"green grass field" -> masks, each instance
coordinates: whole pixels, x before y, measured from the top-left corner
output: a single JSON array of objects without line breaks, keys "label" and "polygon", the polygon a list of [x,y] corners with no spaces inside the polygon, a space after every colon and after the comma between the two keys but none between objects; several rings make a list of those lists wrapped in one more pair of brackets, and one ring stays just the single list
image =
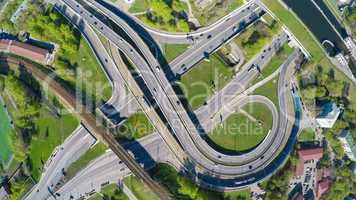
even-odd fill
[{"label": "green grass field", "polygon": [[250,189],[244,189],[242,190],[235,191],[231,192],[228,192],[224,193],[224,199],[238,200],[242,199],[240,200],[252,200],[250,193],[251,193]]},{"label": "green grass field", "polygon": [[142,22],[151,27],[156,28],[162,30],[173,32],[188,32],[190,29],[187,21],[181,18],[177,18],[173,15],[173,11],[179,12],[188,10],[185,2],[177,0],[168,1],[156,0],[149,0],[145,1],[140,1],[143,5],[136,5],[134,4],[132,8],[130,8],[131,12],[132,10],[136,11],[146,9],[148,5],[151,15],[155,17],[150,17],[146,14],[141,15],[137,16]]},{"label": "green grass field", "polygon": [[135,0],[133,4],[131,6],[129,10],[130,13],[134,13],[147,11],[150,7],[149,0]]},{"label": "green grass field", "polygon": [[39,118],[35,120],[35,125],[37,129],[37,133],[32,136],[31,144],[29,150],[29,155],[33,165],[33,173],[34,178],[38,180],[40,176],[43,165],[42,166],[41,160],[46,162],[48,158],[54,150],[56,146],[60,145],[77,127],[79,123],[78,119],[73,116],[74,115],[68,114],[63,115],[59,118],[55,117],[48,112],[46,108],[41,108]]},{"label": "green grass field", "polygon": [[223,1],[218,6],[218,1],[210,1],[215,3],[213,4],[212,4],[203,9],[197,7],[196,2],[198,1],[193,0],[189,0],[192,7],[193,13],[194,15],[202,26],[206,26],[212,24],[218,20],[231,12],[236,9],[242,6],[244,2],[243,0],[229,0]]},{"label": "green grass field", "polygon": [[104,154],[107,149],[107,146],[102,143],[98,143],[83,155],[76,161],[71,164],[67,170],[67,174],[66,177],[67,179],[71,179],[73,177],[82,169],[89,164],[89,162],[97,158],[103,154]]},{"label": "green grass field", "polygon": [[109,184],[111,185],[106,185],[105,187],[101,189],[100,193],[99,193],[94,196],[88,199],[91,200],[129,200],[129,198],[120,190],[116,184]]},{"label": "green grass field", "polygon": [[232,78],[233,74],[233,69],[223,62],[223,61],[217,54],[213,54],[210,58],[210,61],[202,61],[195,66],[190,71],[183,75],[179,83],[183,91],[193,110],[198,108],[215,92],[219,90],[225,86]]},{"label": "green grass field", "polygon": [[278,77],[269,81],[260,87],[255,90],[254,93],[256,95],[261,95],[266,97],[270,99],[274,104],[277,108],[279,111],[278,94]]},{"label": "green grass field", "polygon": [[124,184],[128,187],[138,200],[157,200],[159,199],[144,183],[136,177],[132,175],[125,178],[124,179]]},{"label": "green grass field", "polygon": [[271,59],[265,68],[262,70],[260,75],[253,81],[252,85],[262,80],[270,75],[278,69],[281,65],[293,51],[293,49],[286,44],[284,44],[281,48]]},{"label": "green grass field", "polygon": [[250,150],[258,145],[265,137],[269,131],[272,127],[272,116],[271,112],[265,105],[258,103],[252,103],[243,107],[242,110],[246,111],[249,114],[256,119],[250,119],[245,115],[241,113],[237,113],[233,114],[226,119],[222,124],[217,126],[212,132],[208,134],[209,139],[217,145],[229,151],[233,151],[244,152]]},{"label": "green grass field", "polygon": [[298,138],[298,141],[313,141],[315,138],[315,134],[313,130],[311,129],[303,129]]},{"label": "green grass field", "polygon": [[7,165],[11,158],[12,154],[12,150],[11,143],[10,134],[12,134],[12,128],[10,123],[10,119],[7,113],[5,105],[0,96],[0,148],[0,165],[5,164],[3,165]]},{"label": "green grass field", "polygon": [[154,128],[146,116],[143,112],[137,112],[129,117],[121,126],[120,126],[118,135],[119,134],[118,138],[122,138],[131,140],[132,139],[138,139],[150,134],[154,132]]},{"label": "green grass field", "polygon": [[165,54],[165,55],[167,62],[169,62],[173,60],[178,56],[187,50],[187,49],[189,45],[183,44],[164,44],[163,46]]},{"label": "green grass field", "polygon": [[[280,25],[281,24],[277,23],[272,26],[269,26],[262,22],[258,22],[253,25],[244,31],[238,36],[234,39],[234,42],[239,46],[240,46],[245,56],[246,60],[250,60],[252,58],[261,51],[264,46],[267,45],[280,30]],[[249,42],[249,38],[255,33],[257,33],[260,35],[256,41],[252,43]]]}]

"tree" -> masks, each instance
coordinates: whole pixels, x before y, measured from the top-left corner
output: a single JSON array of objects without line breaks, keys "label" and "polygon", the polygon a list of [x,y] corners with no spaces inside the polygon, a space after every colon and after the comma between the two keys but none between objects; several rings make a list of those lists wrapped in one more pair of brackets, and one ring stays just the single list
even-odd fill
[{"label": "tree", "polygon": [[329,93],[329,96],[336,97],[340,97],[342,95],[343,83],[341,81],[337,80],[333,81],[331,81],[326,84],[326,87]]},{"label": "tree", "polygon": [[316,96],[317,91],[317,87],[315,86],[308,86],[308,87],[302,90],[301,91],[303,98],[307,99],[308,100],[314,100]]}]

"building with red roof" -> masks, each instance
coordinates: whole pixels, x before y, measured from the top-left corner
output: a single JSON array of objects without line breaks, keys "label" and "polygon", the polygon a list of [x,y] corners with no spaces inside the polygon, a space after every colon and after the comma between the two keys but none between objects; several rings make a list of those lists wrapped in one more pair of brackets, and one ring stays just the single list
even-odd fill
[{"label": "building with red roof", "polygon": [[32,60],[42,64],[48,64],[51,60],[51,56],[50,52],[46,49],[41,48],[25,43],[19,42],[15,40],[0,39],[0,51],[3,51],[15,54],[21,56],[25,57]]},{"label": "building with red roof", "polygon": [[322,180],[318,183],[316,195],[317,199],[319,199],[323,194],[329,190],[331,184],[331,180],[330,179],[326,179],[326,178]]},{"label": "building with red roof", "polygon": [[313,160],[318,160],[322,158],[323,154],[323,148],[314,148],[312,149],[307,149],[299,150],[298,153],[299,161],[296,167],[296,176],[300,176],[303,175],[304,171],[304,164],[306,161]]}]

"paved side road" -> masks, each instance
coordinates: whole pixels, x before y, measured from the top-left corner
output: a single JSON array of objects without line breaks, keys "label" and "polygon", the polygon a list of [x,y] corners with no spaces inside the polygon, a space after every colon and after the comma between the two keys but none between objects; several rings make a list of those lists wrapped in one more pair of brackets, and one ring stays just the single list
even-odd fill
[{"label": "paved side road", "polygon": [[222,45],[229,41],[232,37],[236,35],[242,31],[250,24],[256,21],[259,17],[262,10],[256,4],[253,4],[245,9],[240,10],[233,19],[229,19],[224,26],[210,32],[208,34],[205,38],[191,47],[172,61],[169,65],[174,73],[181,76],[187,72],[197,63],[201,60],[207,57],[215,51]]},{"label": "paved side road", "polygon": [[[74,177],[57,191],[60,195],[57,200],[61,199],[65,200],[70,199],[71,195],[75,199],[82,197],[88,197],[94,193],[100,191],[102,186],[108,183],[118,183],[118,181],[123,179],[127,175],[131,174],[130,170],[127,168],[123,162],[119,160],[113,152],[109,150],[104,154],[90,163],[89,165],[82,170]],[[126,145],[125,145],[128,150],[135,158],[146,170],[154,167],[157,162],[167,162],[175,165],[175,159],[173,154],[166,145],[158,133],[154,133],[141,139],[136,142],[132,142]],[[52,196],[50,199],[54,199]]]},{"label": "paved side road", "polygon": [[48,187],[52,187],[55,186],[63,175],[63,169],[67,169],[71,163],[72,163],[85,153],[96,141],[96,140],[88,131],[82,124],[64,141],[64,143],[56,148],[44,166],[44,170],[40,179],[38,183],[34,186],[29,194],[25,199],[33,200],[44,199],[49,195]]}]

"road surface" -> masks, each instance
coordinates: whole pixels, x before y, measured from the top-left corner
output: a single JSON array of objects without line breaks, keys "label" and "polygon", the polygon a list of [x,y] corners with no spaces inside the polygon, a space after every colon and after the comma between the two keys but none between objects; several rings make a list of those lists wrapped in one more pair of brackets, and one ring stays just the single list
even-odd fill
[{"label": "road surface", "polygon": [[[117,183],[126,176],[131,174],[130,170],[126,166],[112,151],[107,151],[107,152],[90,163],[74,177],[66,183],[56,192],[60,194],[59,199],[67,200],[72,196],[76,199],[82,196],[85,196],[94,190],[95,192],[99,192],[102,184],[109,183]],[[143,138],[136,142],[131,143],[126,146],[127,150],[131,152],[135,157],[136,160],[147,169],[151,169],[158,162],[174,163],[174,157],[162,139],[156,132]]]},{"label": "road surface", "polygon": [[[232,156],[228,156],[214,150],[203,141],[178,99],[165,75],[159,70],[160,66],[157,61],[148,48],[136,33],[126,24],[120,19],[113,17],[112,20],[124,30],[130,37],[136,46],[133,46],[123,38],[85,9],[80,5],[70,0],[64,0],[65,3],[77,12],[80,16],[104,35],[110,40],[133,62],[157,104],[163,113],[174,133],[191,159],[194,165],[198,166],[197,171],[193,176],[198,176],[199,179],[206,182],[217,177],[212,176],[215,174],[221,177],[227,175],[236,177],[236,179],[218,179],[220,184],[215,187],[238,187],[244,184],[257,179],[256,176],[245,178],[252,174],[266,170],[265,166],[272,162],[276,155],[275,152],[280,150],[284,147],[279,143],[274,143],[269,150],[274,153],[270,154],[266,154],[262,157],[256,157],[254,161],[245,164],[233,165],[244,161]],[[285,136],[286,130],[281,130],[287,125],[280,123],[280,130]],[[289,137],[282,137],[284,142]],[[235,180],[243,177],[244,181]],[[203,175],[209,173],[209,178]],[[213,184],[211,181],[206,184]],[[287,107],[279,106],[283,108]]]}]

